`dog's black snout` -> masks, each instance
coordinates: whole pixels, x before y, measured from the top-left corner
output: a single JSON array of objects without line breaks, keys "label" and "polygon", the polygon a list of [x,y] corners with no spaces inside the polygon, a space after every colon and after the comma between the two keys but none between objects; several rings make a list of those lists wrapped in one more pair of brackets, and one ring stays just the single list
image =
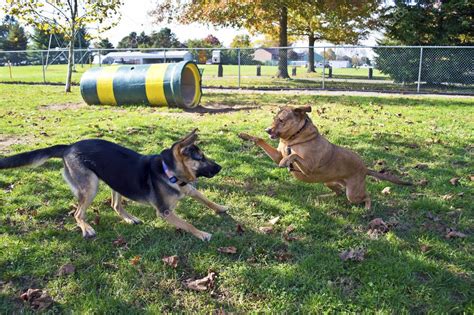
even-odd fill
[{"label": "dog's black snout", "polygon": [[210,161],[205,167],[201,168],[197,171],[197,176],[203,176],[209,178],[213,177],[214,176],[219,173],[222,168],[220,165],[212,161]]},{"label": "dog's black snout", "polygon": [[269,134],[273,133],[272,132],[272,128],[270,127],[268,128],[266,128],[265,131],[266,132]]}]

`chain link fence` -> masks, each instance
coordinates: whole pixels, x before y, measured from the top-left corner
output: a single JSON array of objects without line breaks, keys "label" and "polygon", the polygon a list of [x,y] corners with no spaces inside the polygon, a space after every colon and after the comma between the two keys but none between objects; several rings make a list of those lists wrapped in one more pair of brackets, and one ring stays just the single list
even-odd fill
[{"label": "chain link fence", "polygon": [[[474,47],[396,46],[320,46],[316,47],[266,48],[211,48],[159,49],[155,48],[141,49],[76,49],[74,53],[74,63],[73,83],[79,83],[81,75],[89,68],[115,65],[130,64],[173,62],[184,60],[194,60],[198,65],[203,75],[203,86],[219,88],[282,89],[311,89],[400,92],[474,94]],[[63,84],[66,78],[68,53],[65,48],[46,51],[35,50],[25,51],[0,51],[0,83],[11,83]]]}]

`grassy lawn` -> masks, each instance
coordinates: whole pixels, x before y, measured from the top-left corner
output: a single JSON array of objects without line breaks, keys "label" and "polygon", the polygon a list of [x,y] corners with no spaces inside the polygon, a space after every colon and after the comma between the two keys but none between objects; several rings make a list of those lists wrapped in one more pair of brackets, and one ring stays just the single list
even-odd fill
[{"label": "grassy lawn", "polygon": [[[0,82],[16,81],[23,82],[43,82],[43,75],[42,66],[16,66],[12,67],[12,76],[10,79],[10,71],[8,67],[0,67]],[[368,75],[368,69],[361,69],[345,68],[343,69],[333,69],[333,75],[336,78],[351,79],[366,79]],[[64,82],[66,77],[67,65],[51,65],[46,69],[45,76],[47,82]],[[297,73],[296,78],[322,78],[322,69],[316,69],[317,73],[307,73],[305,67],[297,67]],[[205,79],[217,77],[218,65],[199,65],[199,68],[204,69],[203,76],[204,81]],[[243,77],[256,77],[256,65],[242,65],[240,70]],[[261,66],[261,75],[264,77],[274,77],[277,71],[277,66]],[[224,76],[229,76],[233,77],[238,76],[238,65],[224,65]],[[83,72],[90,68],[90,64],[82,66],[78,64],[76,67],[77,72],[73,74],[73,81],[78,83]],[[374,79],[385,79],[389,80],[389,77],[378,70],[374,70]],[[291,74],[292,67],[288,67],[288,72]],[[326,69],[326,77],[328,74],[328,69]]]},{"label": "grassy lawn", "polygon": [[[334,311],[396,313],[419,313],[474,312],[473,182],[473,99],[271,95],[209,94],[202,98],[203,109],[188,112],[169,108],[88,106],[83,104],[77,87],[67,96],[59,86],[0,85],[0,156],[88,138],[99,137],[115,141],[143,153],[157,153],[196,126],[200,129],[201,148],[224,167],[215,178],[200,181],[196,186],[211,199],[231,207],[229,215],[218,216],[194,201],[183,200],[176,211],[197,227],[213,234],[210,244],[178,232],[156,216],[151,208],[129,201],[124,208],[146,222],[142,225],[132,226],[122,222],[109,206],[110,191],[102,184],[87,217],[99,235],[94,241],[83,240],[73,218],[67,215],[76,203],[60,174],[61,162],[53,159],[38,169],[0,170],[0,313],[19,313],[30,309],[19,297],[28,288],[42,288],[55,300],[51,310],[58,312],[121,313],[195,311],[206,313],[220,310],[238,312],[309,312]],[[236,134],[243,131],[263,136],[277,105],[313,105],[312,119],[333,143],[349,147],[360,154],[369,167],[378,168],[377,161],[415,181],[428,180],[425,186],[401,187],[368,179],[368,188],[373,200],[373,210],[349,205],[344,198],[317,199],[317,195],[329,192],[322,185],[302,183],[292,179],[286,170],[277,168],[261,151],[238,138]],[[182,284],[186,279],[205,277],[210,269],[218,275],[214,287],[206,292],[191,291]],[[390,231],[377,237],[368,234],[368,223],[376,217],[390,223]],[[365,252],[364,261],[341,261],[339,254],[349,248],[362,248]],[[276,215],[281,217],[269,235],[258,230]],[[177,269],[166,266],[160,259],[172,255],[180,256]],[[75,274],[59,275],[58,269],[67,262],[75,265]],[[445,238],[447,227],[467,234],[466,238]],[[282,236],[289,225],[293,226],[296,240],[289,241]],[[221,254],[217,248],[235,245],[238,254]],[[115,246],[114,241],[121,237],[129,246]],[[454,176],[460,178],[456,187],[449,182]],[[237,223],[244,228],[242,236],[236,233]],[[385,196],[381,191],[391,186],[391,193]]]},{"label": "grassy lawn", "polygon": [[[288,80],[276,78],[277,66],[262,66],[261,77],[256,77],[256,65],[242,65],[241,70],[240,88],[255,88],[322,89],[322,69],[316,69],[317,73],[307,73],[305,67],[297,67],[297,74]],[[416,92],[417,84],[402,84],[394,83],[389,77],[378,70],[374,70],[373,80],[367,80],[368,69],[358,69],[350,68],[338,69],[334,68],[332,79],[328,79],[328,69],[326,69],[325,89],[354,90],[397,91]],[[224,65],[224,77],[217,77],[217,65],[198,65],[203,71],[202,83],[204,87],[223,87],[232,88],[239,87],[238,76],[238,66],[232,65]],[[17,66],[12,68],[12,79],[8,67],[0,67],[0,82],[22,82],[39,83],[43,82],[42,66]],[[473,86],[449,86],[443,85],[429,86],[422,83],[421,92],[440,93],[473,93]],[[66,75],[66,65],[50,65],[45,72],[46,83],[61,83],[65,81]],[[78,64],[73,75],[73,82],[78,84],[83,73],[89,69],[89,65],[82,66]],[[290,74],[292,66],[287,68]]]}]

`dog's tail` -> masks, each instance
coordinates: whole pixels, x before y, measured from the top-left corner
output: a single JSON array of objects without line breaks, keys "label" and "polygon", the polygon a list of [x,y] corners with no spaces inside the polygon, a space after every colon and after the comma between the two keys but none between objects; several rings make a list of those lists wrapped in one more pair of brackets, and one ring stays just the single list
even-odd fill
[{"label": "dog's tail", "polygon": [[396,184],[401,185],[405,185],[410,186],[408,185],[413,185],[413,183],[401,180],[401,179],[393,175],[385,173],[380,173],[373,170],[368,169],[368,175],[372,176],[379,179],[389,181]]},{"label": "dog's tail", "polygon": [[0,169],[17,168],[17,167],[30,166],[36,167],[41,165],[51,158],[62,158],[66,149],[70,146],[68,145],[56,145],[47,148],[31,151],[4,158],[0,158]]}]

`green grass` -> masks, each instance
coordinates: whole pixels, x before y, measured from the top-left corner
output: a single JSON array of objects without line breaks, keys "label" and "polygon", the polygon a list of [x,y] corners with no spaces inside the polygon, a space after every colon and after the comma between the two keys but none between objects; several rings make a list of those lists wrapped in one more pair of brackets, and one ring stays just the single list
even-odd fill
[{"label": "green grass", "polygon": [[[297,67],[297,74],[288,80],[276,78],[277,66],[262,66],[261,77],[256,77],[256,65],[241,65],[240,87],[238,80],[238,65],[224,65],[224,77],[217,77],[217,65],[199,65],[199,68],[204,69],[202,83],[204,87],[250,88],[295,89],[322,89],[322,69],[316,69],[317,73],[307,73],[305,67]],[[325,89],[350,90],[395,91],[416,92],[417,88],[416,84],[401,84],[395,83],[386,75],[375,68],[373,80],[367,80],[368,69],[343,68],[339,69],[333,68],[333,79],[328,79],[328,69],[326,69]],[[9,83],[40,83],[44,82],[60,84],[66,81],[66,65],[50,65],[46,70],[43,78],[42,66],[13,66],[10,78],[10,69],[6,67],[0,67],[0,82]],[[472,85],[462,86],[431,85],[421,84],[421,91],[433,93],[473,93]],[[87,65],[82,66],[78,64],[73,75],[73,82],[78,85],[81,75],[91,67]],[[292,67],[288,67],[290,75]]]},{"label": "green grass", "polygon": [[[126,313],[182,311],[208,313],[221,309],[236,312],[323,312],[334,311],[396,313],[421,313],[474,312],[473,275],[473,242],[474,222],[472,184],[468,176],[473,173],[473,99],[425,98],[219,94],[205,94],[201,103],[206,108],[225,107],[222,111],[185,111],[169,108],[89,106],[82,105],[77,86],[72,94],[63,94],[62,87],[46,86],[0,85],[0,155],[8,155],[60,143],[71,143],[84,138],[100,137],[118,142],[142,153],[157,153],[194,127],[199,127],[202,149],[224,167],[215,178],[200,181],[197,185],[210,199],[232,207],[228,216],[219,216],[192,200],[183,200],[176,211],[197,227],[214,234],[211,243],[204,243],[192,236],[179,233],[156,216],[150,207],[129,202],[125,209],[147,222],[139,226],[130,226],[121,221],[107,204],[110,190],[101,184],[98,196],[88,212],[89,223],[99,212],[98,237],[92,241],[83,240],[73,218],[67,215],[75,202],[60,174],[61,162],[55,159],[36,169],[1,170],[0,178],[0,313],[19,313],[29,308],[17,298],[26,289],[32,287],[45,289],[55,299],[54,312]],[[322,185],[302,183],[291,178],[286,170],[277,168],[260,150],[240,140],[236,134],[243,131],[262,136],[278,105],[313,105],[312,119],[332,142],[353,148],[371,168],[379,160],[415,181],[428,179],[428,186],[400,187],[386,182],[366,181],[374,203],[372,211],[348,204],[344,198],[317,199],[317,195],[328,192]],[[182,283],[187,278],[205,276],[209,269],[219,274],[213,292],[190,292]],[[376,240],[367,236],[367,223],[377,217],[399,223],[387,233]],[[368,252],[362,262],[342,262],[338,255],[344,249],[362,247]],[[272,235],[261,234],[258,229],[274,216],[281,216]],[[180,262],[176,270],[164,266],[161,257],[178,254]],[[467,238],[447,240],[444,236],[448,226],[467,234]],[[59,266],[70,262],[77,268],[70,276],[57,276]],[[280,235],[291,223],[299,240],[287,242]],[[238,255],[218,254],[217,247],[237,246]],[[112,242],[121,235],[130,245],[128,249],[115,248]],[[448,183],[453,176],[461,178],[458,187]],[[240,223],[246,232],[240,237],[234,232]],[[392,187],[391,195],[381,195],[385,186]],[[280,261],[281,252],[292,256],[286,261]],[[135,255],[141,258],[137,266],[130,263]],[[428,169],[414,168],[418,163],[427,163]],[[315,112],[322,107],[327,109],[322,116]],[[442,200],[446,194],[454,194],[452,199]],[[425,253],[421,249],[422,244],[430,247]],[[428,219],[429,212],[440,220]]]},{"label": "green grass", "polygon": [[[18,81],[21,82],[43,82],[43,71],[42,66],[15,66],[11,68],[11,78],[9,67],[0,67],[0,82]],[[46,82],[62,83],[66,80],[67,65],[50,65],[45,72],[45,76]],[[361,69],[345,68],[343,69],[333,69],[333,75],[336,78],[351,79],[366,79],[368,75],[368,69]],[[322,76],[322,69],[316,69],[317,73],[307,73],[305,67],[297,67],[297,73],[296,78],[317,79],[321,80]],[[199,65],[199,68],[203,69],[203,80],[217,77],[218,65]],[[256,77],[256,65],[242,65],[240,70],[243,77]],[[264,77],[273,77],[277,72],[277,66],[261,66],[261,75]],[[238,76],[238,65],[224,65],[224,76],[233,77]],[[82,66],[78,64],[76,67],[76,71],[73,75],[73,82],[78,83],[83,72],[90,68],[89,64]],[[387,75],[382,74],[379,70],[374,70],[374,79],[390,79]],[[292,67],[288,67],[288,72],[291,73]],[[326,77],[328,74],[328,69],[326,69]]]}]

